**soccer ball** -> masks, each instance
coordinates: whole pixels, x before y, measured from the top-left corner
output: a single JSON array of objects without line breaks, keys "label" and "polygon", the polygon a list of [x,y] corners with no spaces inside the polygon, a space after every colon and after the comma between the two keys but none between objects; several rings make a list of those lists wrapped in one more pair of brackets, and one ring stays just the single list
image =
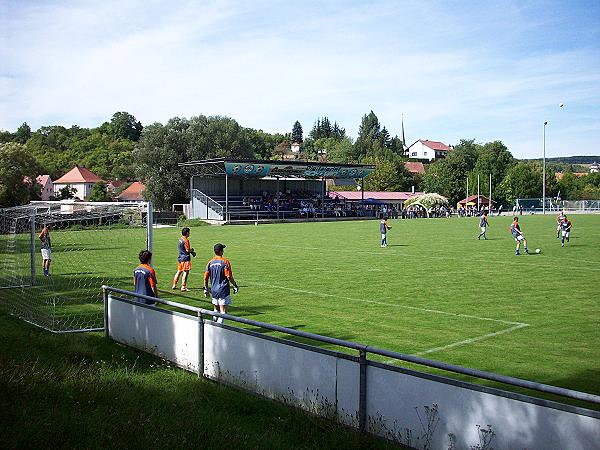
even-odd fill
[{"label": "soccer ball", "polygon": [[535,251],[536,254],[540,254],[541,253],[541,249],[539,248],[538,247]]}]

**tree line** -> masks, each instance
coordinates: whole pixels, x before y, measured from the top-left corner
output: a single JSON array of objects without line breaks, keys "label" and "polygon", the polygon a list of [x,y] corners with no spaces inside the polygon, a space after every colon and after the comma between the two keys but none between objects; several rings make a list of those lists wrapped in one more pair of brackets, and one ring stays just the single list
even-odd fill
[{"label": "tree line", "polygon": [[[232,158],[280,159],[290,152],[291,143],[300,143],[299,157],[304,160],[373,164],[377,169],[365,179],[365,189],[376,191],[406,191],[412,188],[440,193],[455,203],[466,196],[466,179],[470,178],[472,187],[480,174],[482,192],[489,192],[488,177],[491,172],[495,199],[509,204],[517,198],[541,197],[541,164],[536,161],[517,161],[502,142],[496,141],[481,144],[471,140],[461,140],[445,158],[426,165],[426,175],[412,174],[406,170],[405,144],[398,135],[392,136],[373,111],[362,116],[356,140],[352,140],[338,123],[326,117],[318,117],[305,138],[301,123],[296,121],[289,133],[271,133],[241,126],[236,120],[228,117],[199,115],[189,118],[174,117],[163,124],[157,122],[144,126],[132,115],[126,112],[118,112],[97,128],[44,126],[33,132],[26,122],[14,132],[0,131],[0,205],[7,206],[25,203],[38,195],[34,186],[23,183],[24,176],[34,180],[38,174],[48,174],[55,180],[77,164],[89,169],[105,180],[139,180],[146,185],[146,197],[160,208],[167,208],[173,203],[189,201],[189,174],[178,165],[182,162],[220,157]],[[559,183],[555,178],[553,166],[549,164],[547,178],[547,196],[555,196],[560,190],[562,198],[600,198],[600,184],[595,176],[579,177],[565,175]],[[105,187],[95,186],[93,198],[102,201],[107,196]]]}]

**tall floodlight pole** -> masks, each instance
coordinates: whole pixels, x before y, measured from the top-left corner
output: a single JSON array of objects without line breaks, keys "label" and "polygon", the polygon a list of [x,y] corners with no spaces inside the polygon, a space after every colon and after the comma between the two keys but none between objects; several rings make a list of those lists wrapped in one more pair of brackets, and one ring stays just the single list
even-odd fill
[{"label": "tall floodlight pole", "polygon": [[478,173],[477,180],[477,201],[478,213],[480,210],[480,177]]},{"label": "tall floodlight pole", "polygon": [[489,201],[488,206],[488,210],[491,217],[492,215],[492,175],[490,172],[489,177],[489,189],[490,193],[488,201]]},{"label": "tall floodlight pole", "polygon": [[546,210],[546,160],[545,156],[546,144],[546,137],[545,139],[546,134],[545,132],[548,121],[545,121],[543,125],[543,214],[545,214]]}]

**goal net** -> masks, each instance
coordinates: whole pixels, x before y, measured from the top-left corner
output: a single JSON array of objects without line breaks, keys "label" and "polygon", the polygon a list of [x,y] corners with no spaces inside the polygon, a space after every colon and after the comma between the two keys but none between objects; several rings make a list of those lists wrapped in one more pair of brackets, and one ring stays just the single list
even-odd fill
[{"label": "goal net", "polygon": [[[88,331],[103,329],[103,301],[101,288],[103,284],[131,289],[133,268],[139,263],[137,256],[141,249],[152,249],[152,206],[146,203],[33,202],[27,206],[0,209],[0,307],[12,314],[38,326],[56,332]],[[44,225],[48,225],[50,230],[51,260],[48,277],[44,274],[40,240],[38,236]]]}]

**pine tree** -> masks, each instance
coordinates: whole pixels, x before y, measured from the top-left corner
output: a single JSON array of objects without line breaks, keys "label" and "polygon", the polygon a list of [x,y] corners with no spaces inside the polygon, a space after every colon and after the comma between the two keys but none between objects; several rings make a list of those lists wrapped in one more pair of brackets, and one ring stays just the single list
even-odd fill
[{"label": "pine tree", "polygon": [[301,125],[299,121],[295,121],[292,132],[292,143],[296,143],[301,144],[303,143],[303,130]]}]

